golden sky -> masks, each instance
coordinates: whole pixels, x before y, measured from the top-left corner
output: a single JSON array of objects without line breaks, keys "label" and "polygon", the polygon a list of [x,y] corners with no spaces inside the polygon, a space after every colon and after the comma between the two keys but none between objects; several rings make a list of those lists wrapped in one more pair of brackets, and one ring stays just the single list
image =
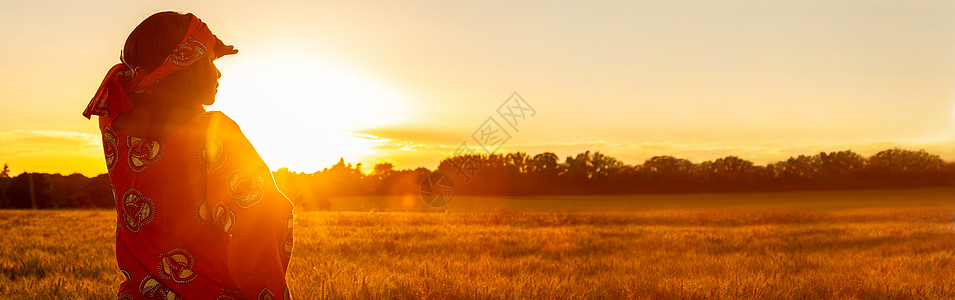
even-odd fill
[{"label": "golden sky", "polygon": [[735,154],[762,164],[795,155],[850,149],[866,155],[895,145],[924,149],[955,160],[955,1],[812,0],[636,1],[373,1],[92,1],[8,1],[0,13],[0,148],[0,163],[9,163],[15,172],[30,171],[94,174],[106,172],[96,124],[80,115],[108,68],[116,63],[127,34],[148,15],[163,10],[194,12],[222,39],[240,49],[240,53],[216,62],[223,74],[216,104],[209,109],[222,111],[236,120],[271,167],[311,172],[333,164],[340,157],[370,166],[378,161],[392,161],[400,168],[433,167],[469,137],[516,90],[537,113],[510,130],[512,136],[499,151],[555,152],[562,157],[586,150],[602,151],[634,165],[654,155],[670,154],[699,161]]}]

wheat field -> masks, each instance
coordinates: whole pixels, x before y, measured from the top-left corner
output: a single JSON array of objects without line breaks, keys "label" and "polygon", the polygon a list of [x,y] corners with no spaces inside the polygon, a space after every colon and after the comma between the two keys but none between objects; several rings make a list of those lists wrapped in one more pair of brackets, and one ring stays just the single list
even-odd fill
[{"label": "wheat field", "polygon": [[[955,289],[955,190],[947,189],[885,191],[651,196],[503,197],[458,197],[446,211],[363,211],[297,212],[295,218],[295,248],[288,278],[294,299],[622,299],[954,299]],[[112,299],[122,277],[113,260],[114,211],[21,211],[0,210],[0,299]],[[382,204],[389,199],[337,199],[340,210],[362,202]]]}]

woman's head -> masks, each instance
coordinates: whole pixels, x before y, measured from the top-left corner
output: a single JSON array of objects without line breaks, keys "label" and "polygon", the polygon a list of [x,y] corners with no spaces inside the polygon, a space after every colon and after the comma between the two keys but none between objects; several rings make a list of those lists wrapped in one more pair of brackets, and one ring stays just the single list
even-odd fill
[{"label": "woman's head", "polygon": [[[146,72],[153,72],[166,61],[167,57],[177,48],[184,38],[193,16],[176,12],[161,12],[152,15],[139,24],[130,34],[126,41],[122,56],[123,62],[132,67],[137,67]],[[211,105],[215,100],[216,89],[218,85],[217,80],[220,75],[213,62],[216,56],[213,49],[209,49],[209,55],[195,62],[186,69],[170,74],[145,90],[141,95],[134,95],[130,93],[133,98],[140,101],[155,101],[161,106],[196,107],[203,105]]]}]

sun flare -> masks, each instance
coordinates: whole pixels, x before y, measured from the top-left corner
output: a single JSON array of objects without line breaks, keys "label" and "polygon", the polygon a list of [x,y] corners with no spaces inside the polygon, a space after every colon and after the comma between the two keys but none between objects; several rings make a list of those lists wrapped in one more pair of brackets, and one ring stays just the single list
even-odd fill
[{"label": "sun flare", "polygon": [[222,111],[235,120],[271,168],[287,167],[296,171],[312,172],[334,164],[341,157],[355,163],[373,154],[375,146],[388,140],[359,133],[363,130],[395,124],[403,120],[405,107],[403,96],[392,87],[338,65],[322,61],[310,55],[298,53],[272,53],[268,55],[239,58],[217,64],[222,74],[217,102],[208,109]]}]

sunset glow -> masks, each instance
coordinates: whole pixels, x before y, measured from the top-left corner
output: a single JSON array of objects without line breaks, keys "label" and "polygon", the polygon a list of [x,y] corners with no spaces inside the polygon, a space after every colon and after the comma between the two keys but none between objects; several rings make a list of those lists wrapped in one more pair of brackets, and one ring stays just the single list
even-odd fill
[{"label": "sunset glow", "polygon": [[4,1],[0,13],[0,299],[955,299],[955,226],[955,0],[607,0],[595,1],[509,0],[451,1],[206,0]]},{"label": "sunset glow", "polygon": [[263,157],[271,165],[287,167],[296,171],[313,171],[333,164],[343,157],[349,161],[361,161],[373,153],[375,145],[386,141],[374,136],[355,133],[363,130],[391,125],[404,121],[408,104],[402,94],[384,84],[362,76],[345,67],[319,60],[312,55],[288,52],[254,53],[246,58],[222,63],[220,69],[225,75],[220,80],[219,101],[208,109],[222,111],[237,121]]},{"label": "sunset glow", "polygon": [[955,160],[955,47],[950,38],[955,32],[955,3],[948,1],[901,2],[897,1],[691,1],[679,2],[625,1],[587,4],[495,1],[454,5],[439,2],[395,3],[351,3],[292,1],[266,5],[256,2],[90,2],[47,5],[26,1],[12,3],[0,13],[0,32],[8,41],[0,52],[0,163],[9,163],[14,173],[26,171],[96,174],[105,173],[97,125],[79,116],[107,69],[116,62],[126,36],[146,15],[165,10],[191,11],[208,23],[212,31],[241,52],[215,62],[222,72],[217,103],[208,109],[222,111],[237,121],[273,170],[282,167],[312,173],[343,159],[363,164],[366,171],[376,162],[391,161],[399,168],[435,167],[440,159],[452,153],[512,92],[519,91],[538,112],[500,151],[556,152],[561,158],[588,150],[601,151],[635,165],[655,155],[674,155],[698,162],[734,154],[762,165],[796,155],[851,149],[868,156],[887,147],[921,148]]}]

